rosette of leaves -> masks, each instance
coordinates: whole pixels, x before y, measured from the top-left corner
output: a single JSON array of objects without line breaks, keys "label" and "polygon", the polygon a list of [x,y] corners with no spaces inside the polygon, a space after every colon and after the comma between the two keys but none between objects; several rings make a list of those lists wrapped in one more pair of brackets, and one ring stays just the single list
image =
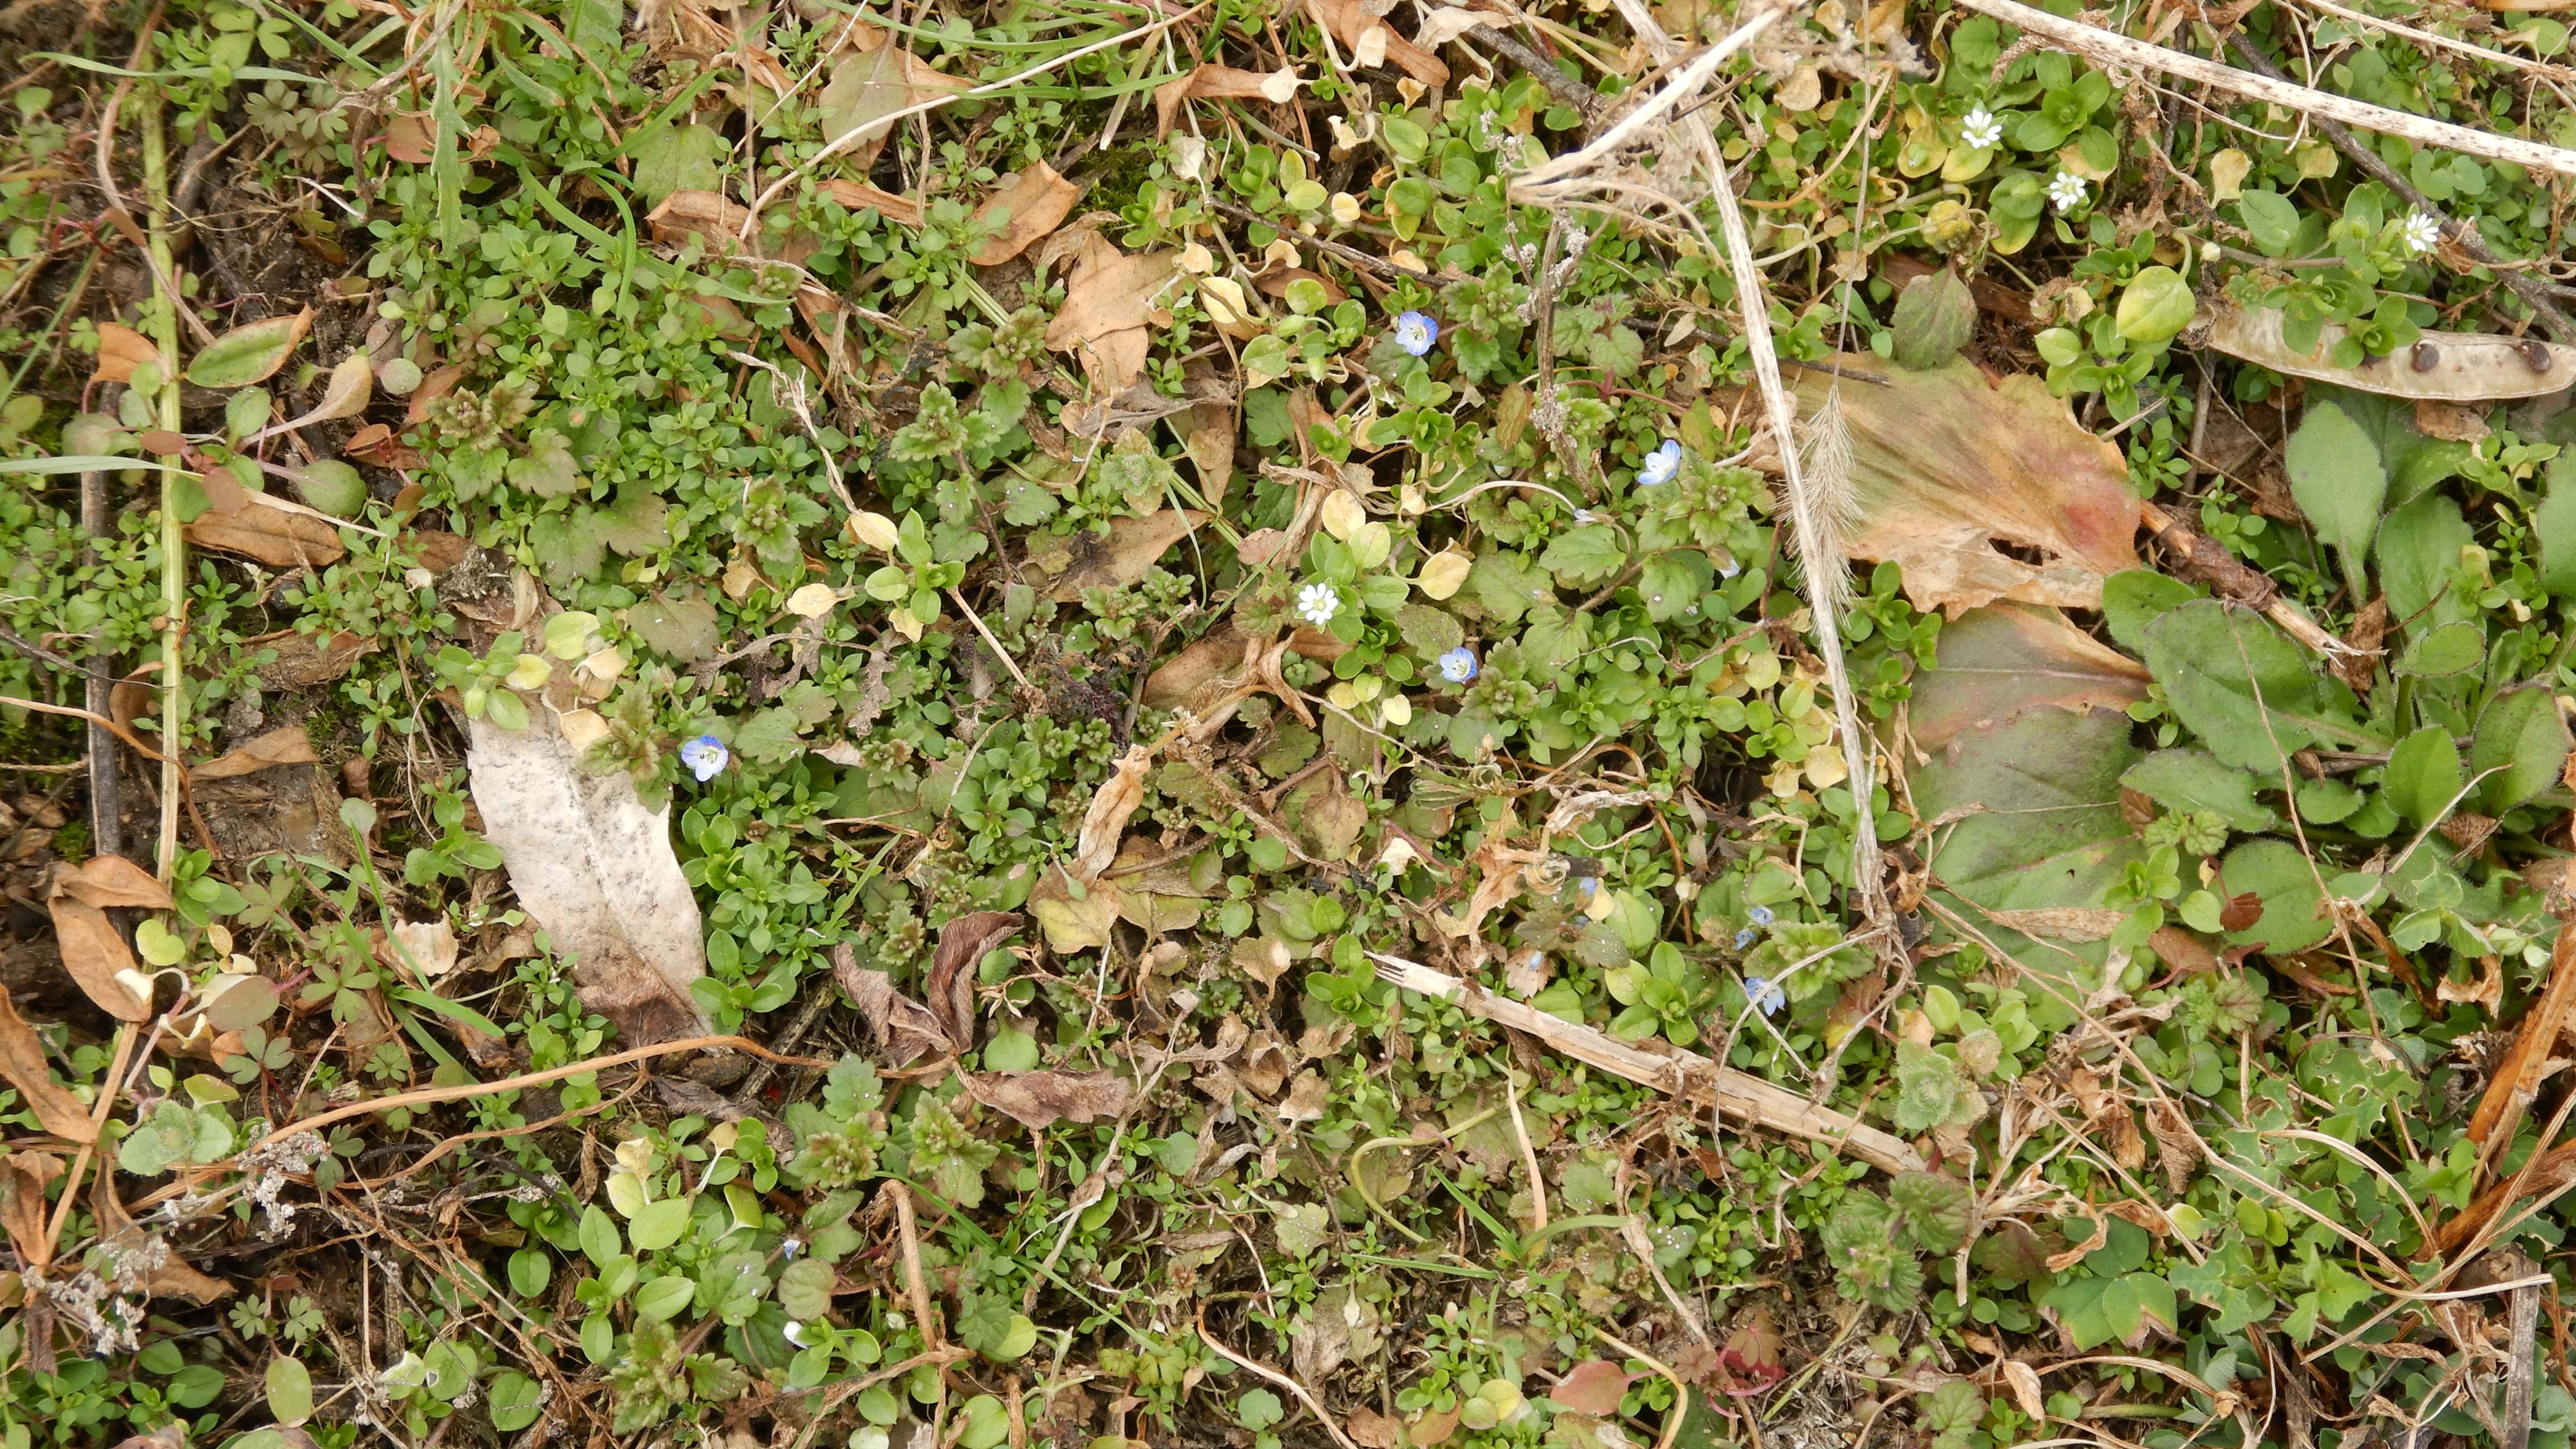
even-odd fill
[{"label": "rosette of leaves", "polygon": [[800,1187],[828,1190],[848,1188],[879,1174],[879,1153],[888,1137],[882,1086],[871,1063],[849,1053],[827,1074],[822,1103],[789,1103],[783,1118],[799,1144],[795,1156],[783,1167],[783,1175]]},{"label": "rosette of leaves", "polygon": [[682,1401],[721,1402],[737,1397],[749,1384],[748,1374],[735,1362],[710,1353],[682,1354],[676,1333],[667,1321],[642,1322],[623,1342],[622,1352],[608,1374],[616,1413],[611,1432],[624,1435],[662,1422]]},{"label": "rosette of leaves", "polygon": [[926,1094],[918,1102],[904,1132],[908,1176],[962,1209],[980,1206],[984,1196],[983,1173],[998,1156],[999,1148],[976,1137],[944,1104]]},{"label": "rosette of leaves", "polygon": [[1920,1300],[1925,1274],[1918,1254],[1953,1254],[1970,1238],[1974,1205],[1964,1184],[1936,1172],[1906,1172],[1892,1179],[1886,1197],[1859,1190],[1846,1197],[1826,1224],[1822,1238],[1843,1292],[1892,1311],[1908,1311]]}]

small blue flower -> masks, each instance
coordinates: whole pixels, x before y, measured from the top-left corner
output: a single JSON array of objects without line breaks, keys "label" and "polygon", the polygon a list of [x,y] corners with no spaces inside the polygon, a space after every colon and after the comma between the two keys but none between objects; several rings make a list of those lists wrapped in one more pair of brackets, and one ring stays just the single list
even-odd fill
[{"label": "small blue flower", "polygon": [[1637,486],[1657,486],[1671,481],[1677,473],[1683,456],[1681,444],[1677,440],[1668,438],[1640,464],[1636,476]]},{"label": "small blue flower", "polygon": [[699,783],[707,782],[722,771],[729,759],[729,752],[721,741],[709,733],[685,742],[679,746],[678,755],[682,764],[690,769]]},{"label": "small blue flower", "polygon": [[1763,976],[1745,977],[1744,985],[1749,1002],[1768,1016],[1775,1015],[1785,1003],[1784,989]]},{"label": "small blue flower", "polygon": [[1718,576],[1730,579],[1737,576],[1741,573],[1741,564],[1730,554],[1723,555],[1724,560],[1718,567]]},{"label": "small blue flower", "polygon": [[1754,941],[1756,933],[1752,928],[1748,927],[1739,930],[1734,936],[1733,943],[1735,949],[1741,951]]},{"label": "small blue flower", "polygon": [[1439,324],[1436,319],[1422,312],[1409,310],[1399,314],[1394,331],[1395,342],[1406,352],[1417,357],[1426,355],[1435,344],[1439,331]]},{"label": "small blue flower", "polygon": [[1748,917],[1755,926],[1768,926],[1776,920],[1775,914],[1768,906],[1756,905],[1748,909]]},{"label": "small blue flower", "polygon": [[783,1260],[792,1261],[803,1251],[805,1244],[800,1238],[790,1236],[782,1238],[779,1245]]},{"label": "small blue flower", "polygon": [[1449,682],[1462,684],[1473,680],[1479,672],[1479,661],[1474,651],[1465,645],[1452,648],[1438,656],[1436,664],[1441,676]]},{"label": "small blue flower", "polygon": [[1573,518],[1574,522],[1579,525],[1587,525],[1596,521],[1596,516],[1591,510],[1578,508],[1574,511]]},{"label": "small blue flower", "polygon": [[1587,901],[1598,893],[1601,883],[1600,878],[1596,876],[1575,877],[1576,892]]}]

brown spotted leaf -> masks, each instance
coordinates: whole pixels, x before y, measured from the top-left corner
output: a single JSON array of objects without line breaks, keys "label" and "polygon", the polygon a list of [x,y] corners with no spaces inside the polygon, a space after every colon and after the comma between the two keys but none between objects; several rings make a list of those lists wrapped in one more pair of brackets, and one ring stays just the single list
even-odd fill
[{"label": "brown spotted leaf", "polygon": [[968,1095],[1032,1129],[1043,1129],[1065,1119],[1084,1124],[1123,1117],[1133,1100],[1134,1087],[1127,1079],[1109,1071],[1069,1072],[1039,1070],[964,1074],[961,1079]]}]

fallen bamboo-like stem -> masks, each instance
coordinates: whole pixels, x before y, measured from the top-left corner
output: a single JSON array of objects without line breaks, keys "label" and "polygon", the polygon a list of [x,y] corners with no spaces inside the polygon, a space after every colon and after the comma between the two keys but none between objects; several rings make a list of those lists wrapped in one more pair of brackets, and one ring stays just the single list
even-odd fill
[{"label": "fallen bamboo-like stem", "polygon": [[1622,1042],[1597,1029],[1565,1021],[1522,1003],[1489,993],[1480,986],[1408,960],[1372,952],[1380,978],[1405,989],[1447,1001],[1477,1015],[1528,1034],[1568,1056],[1656,1090],[1714,1108],[1730,1118],[1831,1145],[1891,1174],[1926,1170],[1924,1158],[1906,1141],[1834,1110],[1814,1105],[1794,1092],[1688,1051],[1653,1053]]},{"label": "fallen bamboo-like stem", "polygon": [[2315,652],[2330,658],[2353,653],[2353,647],[2334,637],[2285,598],[2265,575],[2244,565],[2213,540],[2200,533],[2185,520],[2151,503],[2139,504],[2142,523],[2192,571],[2204,576],[2218,592],[2232,601],[2259,610],[2292,637]]},{"label": "fallen bamboo-like stem", "polygon": [[2016,0],[1961,0],[1963,7],[2018,27],[2094,62],[2155,71],[2198,82],[2251,99],[2278,104],[2301,113],[2469,155],[2510,162],[2554,174],[2576,176],[2576,151],[2473,129],[2375,105],[2281,79],[2270,78],[2052,14]]}]

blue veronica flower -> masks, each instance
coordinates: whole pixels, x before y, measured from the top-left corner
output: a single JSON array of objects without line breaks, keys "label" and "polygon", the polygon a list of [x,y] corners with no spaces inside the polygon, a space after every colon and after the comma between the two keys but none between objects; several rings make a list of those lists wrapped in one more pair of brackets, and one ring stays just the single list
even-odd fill
[{"label": "blue veronica flower", "polygon": [[1637,486],[1655,486],[1670,482],[1676,475],[1683,456],[1681,444],[1677,440],[1668,438],[1640,464],[1636,476]]},{"label": "blue veronica flower", "polygon": [[1745,978],[1744,985],[1749,1002],[1759,1009],[1767,1016],[1775,1015],[1785,1004],[1785,992],[1781,986],[1764,977],[1753,976]]},{"label": "blue veronica flower", "polygon": [[1754,941],[1756,933],[1751,927],[1739,929],[1734,935],[1733,942],[1735,949],[1741,951]]},{"label": "blue veronica flower", "polygon": [[1479,672],[1479,662],[1474,650],[1462,645],[1448,650],[1437,657],[1436,665],[1443,679],[1449,682],[1462,684],[1473,680]]},{"label": "blue veronica flower", "polygon": [[1776,920],[1775,913],[1767,906],[1755,905],[1748,910],[1748,917],[1755,926],[1768,926]]},{"label": "blue veronica flower", "polygon": [[678,755],[682,764],[690,769],[698,782],[705,783],[723,770],[729,759],[729,752],[724,744],[710,733],[687,741],[679,746]]},{"label": "blue veronica flower", "polygon": [[1440,330],[1438,321],[1425,313],[1409,310],[1398,315],[1394,331],[1394,339],[1403,350],[1416,357],[1424,356],[1432,349]]}]

